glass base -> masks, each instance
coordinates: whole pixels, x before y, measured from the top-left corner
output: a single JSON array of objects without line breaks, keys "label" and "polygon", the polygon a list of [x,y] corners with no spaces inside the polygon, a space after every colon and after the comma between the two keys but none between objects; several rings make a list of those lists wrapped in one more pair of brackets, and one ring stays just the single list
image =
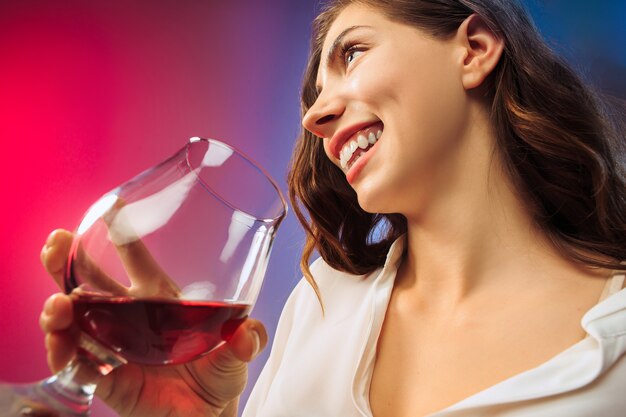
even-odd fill
[{"label": "glass base", "polygon": [[98,380],[120,365],[124,364],[125,360],[109,350],[97,345],[91,338],[83,334],[80,339],[78,354],[65,368],[55,375],[42,381],[31,384],[14,384],[0,383],[0,417],[86,417],[90,415],[90,408]]},{"label": "glass base", "polygon": [[57,377],[54,376],[49,379],[32,384],[15,384],[15,385],[0,383],[0,417],[85,417],[89,416],[90,401],[77,403],[75,398],[66,400],[56,392],[54,384]]}]

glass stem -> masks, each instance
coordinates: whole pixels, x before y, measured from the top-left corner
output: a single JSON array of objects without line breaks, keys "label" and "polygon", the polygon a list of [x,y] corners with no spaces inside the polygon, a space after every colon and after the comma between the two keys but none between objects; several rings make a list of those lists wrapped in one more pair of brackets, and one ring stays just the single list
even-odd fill
[{"label": "glass stem", "polygon": [[125,364],[125,360],[110,350],[103,347],[86,334],[81,334],[77,356],[60,372],[44,381],[38,387],[39,395],[47,403],[63,413],[60,415],[85,416],[89,415],[89,410],[97,384],[101,378],[120,365]]}]

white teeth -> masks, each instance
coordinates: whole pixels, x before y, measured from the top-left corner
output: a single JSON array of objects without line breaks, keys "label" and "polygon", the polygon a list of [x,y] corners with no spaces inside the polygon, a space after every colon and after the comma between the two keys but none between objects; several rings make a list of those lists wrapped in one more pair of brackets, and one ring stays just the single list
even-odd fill
[{"label": "white teeth", "polygon": [[348,145],[341,150],[340,155],[340,163],[342,168],[344,169],[347,167],[347,163],[349,160],[352,154],[350,150]]},{"label": "white teeth", "polygon": [[363,135],[359,135],[357,139],[357,141],[358,147],[362,149],[366,149],[369,145],[368,139]]},{"label": "white teeth", "polygon": [[[357,138],[345,143],[339,153],[341,169],[348,169],[348,163],[352,158],[356,150],[360,148],[360,149],[365,150],[370,146],[375,144],[382,134],[382,130],[378,130],[375,134],[372,130],[367,134],[364,132],[360,133]],[[353,163],[360,158],[363,154],[362,152],[353,162]]]}]

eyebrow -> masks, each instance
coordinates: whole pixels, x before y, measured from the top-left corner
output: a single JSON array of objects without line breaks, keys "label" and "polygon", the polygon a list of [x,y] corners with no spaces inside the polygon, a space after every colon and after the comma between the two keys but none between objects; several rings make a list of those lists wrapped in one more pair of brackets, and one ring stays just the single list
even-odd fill
[{"label": "eyebrow", "polygon": [[[326,58],[326,65],[328,66],[333,63],[336,56],[336,51],[338,47],[343,41],[348,34],[353,31],[362,28],[371,28],[371,26],[363,25],[356,25],[347,28],[342,31],[335,39],[331,45],[327,53]],[[318,94],[321,93],[321,89],[316,85],[315,87]]]},{"label": "eyebrow", "polygon": [[357,29],[364,28],[371,28],[371,26],[359,25],[355,25],[357,26],[352,26],[347,28],[340,33],[336,38],[329,49],[326,58],[327,65],[333,61],[334,59],[337,47],[341,44],[347,35],[351,32]]}]

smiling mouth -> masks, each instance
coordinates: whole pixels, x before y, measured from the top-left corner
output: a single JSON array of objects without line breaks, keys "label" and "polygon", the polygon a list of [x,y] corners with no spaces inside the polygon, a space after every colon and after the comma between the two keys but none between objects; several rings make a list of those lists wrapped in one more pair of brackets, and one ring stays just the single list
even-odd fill
[{"label": "smiling mouth", "polygon": [[345,170],[349,170],[359,158],[367,152],[378,140],[382,136],[383,127],[383,123],[377,123],[357,132],[344,144],[339,154],[341,168]]}]

